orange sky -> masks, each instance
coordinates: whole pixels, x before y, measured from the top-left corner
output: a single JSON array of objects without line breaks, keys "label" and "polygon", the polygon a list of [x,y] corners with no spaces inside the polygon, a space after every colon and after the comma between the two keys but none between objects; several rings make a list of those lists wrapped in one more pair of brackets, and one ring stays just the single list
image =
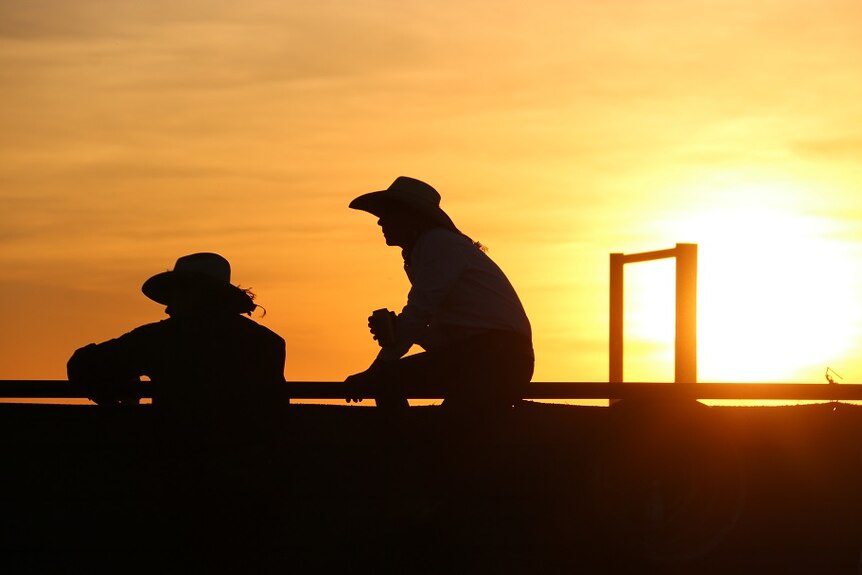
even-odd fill
[{"label": "orange sky", "polygon": [[[288,347],[286,377],[293,380],[338,380],[367,366],[376,349],[364,325],[371,309],[402,307],[407,287],[397,250],[385,247],[373,217],[345,207],[357,194],[386,187],[398,174],[423,178],[443,193],[443,206],[463,231],[486,244],[520,293],[534,326],[538,380],[607,380],[608,253],[666,249],[681,241],[700,244],[699,368],[701,381],[821,381],[828,365],[850,382],[862,382],[862,170],[858,161],[862,147],[861,5],[857,0],[685,1],[336,2],[112,0],[32,0],[0,3],[0,378],[65,378],[65,361],[75,348],[163,318],[163,309],[140,294],[140,283],[190,251],[217,251],[232,260],[235,282],[254,290],[269,313],[259,320],[285,337]],[[640,263],[629,272],[626,379],[672,380],[672,266]]]}]

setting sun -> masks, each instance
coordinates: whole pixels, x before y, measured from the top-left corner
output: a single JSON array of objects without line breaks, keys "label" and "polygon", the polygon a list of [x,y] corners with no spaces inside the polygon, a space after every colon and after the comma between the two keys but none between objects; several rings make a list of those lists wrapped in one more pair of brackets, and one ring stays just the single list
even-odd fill
[{"label": "setting sun", "polygon": [[[843,358],[852,351],[862,317],[857,289],[858,281],[856,260],[842,235],[842,224],[806,208],[797,201],[803,193],[799,184],[750,180],[736,173],[687,189],[688,193],[700,197],[721,195],[725,204],[689,214],[684,222],[663,221],[658,225],[670,227],[685,240],[699,244],[698,311],[698,360],[700,381],[746,382],[802,380],[821,383],[827,366],[840,371]],[[670,262],[655,262],[625,272],[632,275],[627,334],[636,349],[645,349],[642,361],[661,369],[665,380],[672,362],[674,270]]]}]

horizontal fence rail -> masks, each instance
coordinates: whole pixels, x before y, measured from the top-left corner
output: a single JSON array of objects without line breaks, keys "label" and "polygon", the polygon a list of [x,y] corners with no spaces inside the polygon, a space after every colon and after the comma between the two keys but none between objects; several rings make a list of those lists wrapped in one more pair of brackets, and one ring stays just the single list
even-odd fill
[{"label": "horizontal fence rail", "polygon": [[[601,382],[532,382],[524,399],[548,400],[641,399],[767,400],[797,400],[862,401],[862,384],[794,383],[711,383]],[[0,380],[0,399],[87,399],[87,388],[64,380]],[[339,382],[315,381],[290,381],[285,386],[285,396],[294,399],[343,399],[348,396],[374,397],[370,390]],[[117,388],[132,396],[150,399],[158,387],[148,381],[132,385],[118,384]],[[412,399],[440,399],[442,395],[439,390],[405,384],[406,396]]]}]

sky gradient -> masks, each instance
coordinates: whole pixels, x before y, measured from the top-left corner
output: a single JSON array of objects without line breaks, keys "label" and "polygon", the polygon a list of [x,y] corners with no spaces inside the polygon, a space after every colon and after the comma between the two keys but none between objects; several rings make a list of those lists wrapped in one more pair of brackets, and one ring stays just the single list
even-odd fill
[{"label": "sky gradient", "polygon": [[[376,307],[402,308],[408,286],[397,249],[386,247],[372,216],[346,208],[353,196],[384,188],[399,174],[422,178],[442,192],[444,208],[464,232],[485,244],[518,290],[533,324],[537,357],[535,381],[607,381],[608,253],[660,250],[682,242],[699,244],[699,376],[702,381],[821,382],[828,366],[850,382],[862,382],[862,74],[861,4],[857,0],[715,1],[646,1],[427,2],[131,1],[9,0],[0,11],[0,379],[64,379],[66,361],[74,349],[164,317],[162,307],[141,295],[140,286],[151,275],[171,268],[179,255],[216,250],[232,262],[234,282],[254,290],[268,314],[255,318],[287,339],[286,377],[291,380],[339,380],[366,367],[376,352],[365,319]],[[672,262],[627,267],[626,380],[672,380]]]}]

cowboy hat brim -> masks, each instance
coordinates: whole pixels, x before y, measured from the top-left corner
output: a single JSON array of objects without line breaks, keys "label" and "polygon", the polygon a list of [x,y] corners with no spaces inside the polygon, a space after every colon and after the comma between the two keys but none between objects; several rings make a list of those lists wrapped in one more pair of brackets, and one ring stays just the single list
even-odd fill
[{"label": "cowboy hat brim", "polygon": [[367,193],[359,196],[350,202],[349,208],[368,212],[378,217],[382,217],[390,206],[395,205],[401,206],[428,217],[433,221],[449,229],[458,230],[451,218],[439,206],[420,205],[395,196],[388,190]]},{"label": "cowboy hat brim", "polygon": [[173,270],[157,274],[146,280],[142,286],[142,291],[149,299],[164,305],[170,305],[174,294],[177,290],[193,288],[206,290],[216,296],[227,310],[237,313],[251,313],[256,307],[251,297],[246,291],[232,284],[220,281],[204,273],[189,271],[179,271]]},{"label": "cowboy hat brim", "polygon": [[385,211],[386,206],[391,205],[393,199],[385,197],[385,191],[377,191],[361,195],[350,202],[349,208],[368,212],[378,217],[382,216]]}]

